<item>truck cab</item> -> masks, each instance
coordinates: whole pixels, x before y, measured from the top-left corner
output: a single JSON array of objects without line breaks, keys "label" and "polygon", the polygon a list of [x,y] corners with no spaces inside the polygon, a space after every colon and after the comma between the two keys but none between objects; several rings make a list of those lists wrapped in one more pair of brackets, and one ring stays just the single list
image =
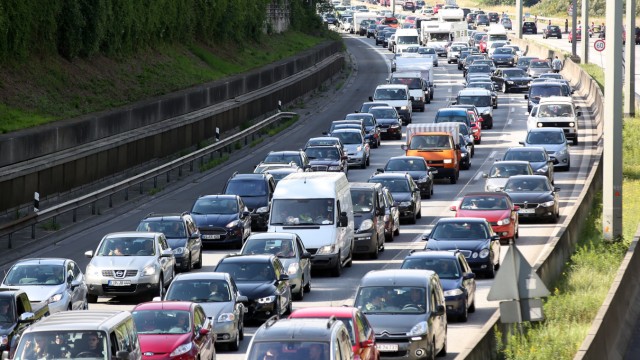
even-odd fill
[{"label": "truck cab", "polygon": [[456,183],[459,176],[461,155],[460,148],[460,138],[458,125],[454,123],[433,123],[429,124],[410,124],[407,128],[406,135],[407,143],[401,146],[404,151],[406,156],[419,156],[424,158],[429,166],[438,170],[433,178],[448,178],[452,184]]}]

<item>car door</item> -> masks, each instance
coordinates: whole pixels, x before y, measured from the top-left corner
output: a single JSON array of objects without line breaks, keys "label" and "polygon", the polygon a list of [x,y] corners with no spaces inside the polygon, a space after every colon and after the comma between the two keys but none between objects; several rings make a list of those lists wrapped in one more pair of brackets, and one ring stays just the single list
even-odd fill
[{"label": "car door", "polygon": [[504,81],[502,78],[502,70],[500,69],[496,69],[496,70],[492,76],[491,77],[492,81],[496,83],[499,86],[497,87],[502,87],[502,85]]},{"label": "car door", "polygon": [[493,230],[491,226],[488,222],[485,222],[485,227],[490,235],[491,237],[490,241],[490,245],[492,261],[495,264],[499,264],[500,258],[500,253],[501,247],[500,243],[499,236],[495,236],[496,234]]},{"label": "car door", "polygon": [[[433,324],[435,333],[434,335],[436,342],[436,353],[439,345],[441,349],[445,344],[446,340],[447,328],[446,311],[441,315],[437,315],[433,316]],[[436,274],[435,276],[431,277],[430,284],[430,293],[432,294],[432,298],[434,306],[432,311],[436,311],[439,306],[446,308],[445,300],[442,288],[441,287],[441,283]]]},{"label": "car door", "polygon": [[84,281],[84,276],[75,262],[69,261],[67,264],[67,274],[69,274],[73,277],[72,284],[69,284],[69,289],[71,293],[71,301],[73,310],[78,310],[83,309],[85,302],[87,291],[87,287]]},{"label": "car door", "polygon": [[384,242],[384,235],[385,223],[384,219],[385,211],[385,204],[384,195],[382,191],[382,187],[377,188],[379,189],[375,189],[374,209],[374,216],[375,222],[374,224],[378,235],[378,239],[382,239],[382,242]]},{"label": "car door", "polygon": [[185,225],[188,234],[188,238],[187,247],[192,255],[191,256],[192,262],[197,262],[199,258],[202,248],[202,243],[200,234],[197,227],[194,222],[189,216],[185,220]]},{"label": "car door", "polygon": [[[360,343],[367,341],[375,342],[375,333],[372,327],[364,315],[360,311],[356,311],[355,319],[358,330],[357,335],[357,341]],[[365,360],[377,360],[376,348],[372,346],[367,347],[360,347],[360,359]]]},{"label": "car door", "polygon": [[420,213],[421,211],[421,197],[419,189],[416,184],[413,180],[408,174],[407,178],[409,182],[411,191],[412,192],[412,196],[416,204],[416,213]]},{"label": "car door", "polygon": [[165,250],[169,250],[170,248],[167,243],[166,239],[163,234],[157,238],[157,242],[156,246],[159,250],[156,255],[161,268],[162,268],[163,274],[165,274],[164,279],[167,286],[174,277],[175,259],[173,256],[167,257],[163,257],[162,254]]},{"label": "car door", "polygon": [[291,301],[291,291],[289,281],[284,280],[280,280],[281,275],[286,274],[286,272],[282,264],[279,259],[274,257],[271,265],[275,273],[276,285],[276,289],[277,295],[280,299],[279,304],[279,314],[284,314],[288,306]]},{"label": "car door", "polygon": [[[303,253],[307,252],[302,241],[298,235],[295,235],[295,242],[298,254],[301,271],[305,279],[310,282],[311,278],[310,271],[311,267],[310,258],[303,258]],[[306,284],[302,284],[303,288]]]},{"label": "car door", "polygon": [[242,199],[238,196],[236,197],[238,204],[238,208],[239,212],[238,217],[243,224],[243,234],[244,238],[246,238],[251,235],[251,216],[243,216],[243,213],[249,211]]},{"label": "car door", "polygon": [[[463,285],[467,292],[469,301],[469,305],[475,298],[475,294],[476,288],[475,279],[463,279]],[[473,273],[468,264],[468,263],[462,254],[459,254],[457,257],[461,269],[463,274]]]},{"label": "car door", "polygon": [[[210,359],[214,357],[214,345],[213,332],[211,320],[207,318],[204,311],[200,305],[195,305],[193,310],[194,326],[192,330],[192,340],[199,349],[199,358],[204,359]],[[203,336],[199,335],[200,329],[206,329],[209,331],[207,335]]]}]

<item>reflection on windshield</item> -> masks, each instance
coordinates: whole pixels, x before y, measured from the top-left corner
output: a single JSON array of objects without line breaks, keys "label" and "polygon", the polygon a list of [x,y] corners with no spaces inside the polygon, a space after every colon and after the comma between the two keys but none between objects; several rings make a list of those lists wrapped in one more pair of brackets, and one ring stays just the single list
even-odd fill
[{"label": "reflection on windshield", "polygon": [[331,136],[339,138],[343,144],[348,145],[362,144],[363,142],[362,135],[358,132],[332,132]]},{"label": "reflection on windshield", "polygon": [[407,100],[407,95],[405,89],[376,89],[374,97],[376,100]]},{"label": "reflection on windshield", "polygon": [[525,71],[519,70],[521,71],[515,70],[506,70],[502,72],[505,78],[521,77],[525,77],[526,76],[524,72]]},{"label": "reflection on windshield", "polygon": [[174,310],[161,310],[140,310],[131,312],[134,320],[138,334],[156,335],[167,334],[185,334],[191,330],[190,315],[188,311]]},{"label": "reflection on windshield", "polygon": [[355,190],[351,189],[351,195],[353,206],[354,212],[367,213],[373,211],[373,192],[369,191],[361,190]]},{"label": "reflection on windshield", "polygon": [[504,192],[535,192],[550,191],[548,183],[543,179],[509,179],[505,185]]},{"label": "reflection on windshield", "polygon": [[409,185],[405,179],[391,179],[375,178],[369,180],[369,182],[380,183],[384,187],[388,188],[391,193],[410,192]]},{"label": "reflection on windshield", "polygon": [[428,305],[426,293],[424,287],[392,286],[374,286],[370,287],[363,287],[358,290],[354,306],[366,313],[387,313],[418,314],[425,313]]},{"label": "reflection on windshield", "polygon": [[[155,240],[151,237],[143,238],[124,237],[122,238],[108,238],[103,241],[96,254],[98,256],[151,256],[155,255],[155,248],[154,244]],[[171,222],[175,224],[179,222]]]},{"label": "reflection on windshield", "polygon": [[459,279],[461,276],[457,264],[457,260],[453,259],[422,258],[424,259],[415,258],[413,259],[408,259],[404,261],[401,267],[403,269],[411,269],[430,270],[436,272],[440,279]]},{"label": "reflection on windshield", "polygon": [[[105,333],[101,331],[67,331],[60,330],[56,331],[39,331],[23,334],[15,353],[14,360],[58,359],[77,358],[90,359],[99,359],[106,360],[111,358],[107,344],[107,337]],[[121,350],[131,352],[133,349],[128,337],[124,337]],[[62,346],[55,346],[60,343],[66,345]],[[134,324],[126,324],[132,328]]]},{"label": "reflection on windshield", "polygon": [[425,136],[417,135],[412,137],[409,145],[409,149],[412,150],[438,149],[448,149],[452,147],[450,142],[449,136],[443,135],[437,135]]},{"label": "reflection on windshield", "polygon": [[470,105],[474,105],[477,107],[488,107],[492,105],[492,100],[490,96],[459,96],[458,98],[458,102],[459,104]]},{"label": "reflection on windshield", "polygon": [[[62,265],[31,264],[15,264],[10,270],[6,277],[5,282],[6,285],[56,285],[61,284],[65,281],[64,268]],[[0,311],[0,319],[2,318],[2,314]]]},{"label": "reflection on windshield", "polygon": [[374,115],[377,119],[393,119],[397,118],[395,111],[391,109],[371,109],[369,112]]},{"label": "reflection on windshield", "polygon": [[236,199],[232,198],[219,198],[202,198],[197,200],[192,209],[192,214],[234,214],[238,213],[238,205]]},{"label": "reflection on windshield", "polygon": [[225,194],[232,194],[237,195],[243,197],[262,196],[266,196],[267,192],[266,187],[266,183],[261,180],[235,180],[228,182]]},{"label": "reflection on windshield", "polygon": [[273,225],[283,225],[287,226],[304,225],[330,225],[334,223],[334,205],[332,199],[277,199],[273,201],[270,222]]},{"label": "reflection on windshield", "polygon": [[208,302],[227,302],[231,300],[230,290],[226,281],[222,280],[212,280],[196,279],[194,280],[184,280],[174,281],[169,288],[164,300],[179,301],[190,301],[199,303]]},{"label": "reflection on windshield", "polygon": [[528,175],[532,174],[528,171],[528,167],[524,165],[498,165],[493,166],[488,177],[493,178],[508,178],[515,175]]},{"label": "reflection on windshield", "polygon": [[486,239],[490,238],[489,233],[483,224],[474,222],[473,223],[461,222],[452,222],[448,223],[444,223],[436,225],[432,232],[431,237],[436,240],[471,240]]},{"label": "reflection on windshield", "polygon": [[527,143],[532,144],[563,144],[565,141],[563,133],[557,132],[530,132],[527,138]]},{"label": "reflection on windshield", "polygon": [[311,147],[304,150],[309,159],[322,160],[340,160],[340,155],[337,148],[331,147]]},{"label": "reflection on windshield", "polygon": [[497,196],[484,196],[474,197],[468,196],[464,197],[460,205],[460,209],[465,210],[504,210],[509,209],[507,201],[505,197]]}]

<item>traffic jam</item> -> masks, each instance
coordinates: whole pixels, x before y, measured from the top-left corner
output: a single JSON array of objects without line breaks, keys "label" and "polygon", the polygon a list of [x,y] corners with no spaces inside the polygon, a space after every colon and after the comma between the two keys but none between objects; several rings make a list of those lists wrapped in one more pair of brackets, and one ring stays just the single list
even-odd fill
[{"label": "traffic jam", "polygon": [[[507,245],[519,243],[520,223],[557,223],[562,211],[555,173],[572,171],[570,148],[579,144],[578,118],[583,114],[572,98],[573,89],[552,60],[529,56],[508,40],[512,20],[505,14],[460,8],[452,3],[429,6],[422,1],[397,3],[397,13],[383,3],[351,6],[334,0],[333,11],[319,14],[330,28],[383,53],[389,64],[388,80],[371,90],[371,96],[317,136],[309,138],[303,148],[269,152],[251,173],[232,173],[219,194],[204,194],[192,199],[192,206],[175,213],[152,213],[140,217],[138,227],[105,234],[95,248],[83,249],[87,267],[82,269],[77,258],[24,258],[11,265],[0,286],[0,347],[3,359],[31,360],[44,359],[231,359],[234,353],[246,359],[428,359],[447,355],[448,326],[472,321],[480,298],[478,281],[495,278]],[[420,249],[409,252],[394,269],[369,270],[352,286],[348,306],[299,306],[312,291],[315,278],[343,278],[345,269],[376,261],[405,229],[413,229],[420,225]],[[495,160],[486,158],[483,139],[500,131],[497,124],[505,122],[495,110],[508,105],[512,92],[526,101],[526,134],[517,146],[505,148]],[[478,174],[483,190],[463,192],[447,209],[449,216],[435,218],[432,223],[420,222],[437,192],[461,181],[461,174],[482,164],[488,169]],[[373,166],[372,158],[391,144],[404,154],[386,158],[383,165]],[[444,93],[442,74],[455,78],[464,87],[455,93]],[[109,309],[111,298],[130,298],[128,310]],[[207,253],[211,249],[223,251],[216,264],[207,263]]]}]

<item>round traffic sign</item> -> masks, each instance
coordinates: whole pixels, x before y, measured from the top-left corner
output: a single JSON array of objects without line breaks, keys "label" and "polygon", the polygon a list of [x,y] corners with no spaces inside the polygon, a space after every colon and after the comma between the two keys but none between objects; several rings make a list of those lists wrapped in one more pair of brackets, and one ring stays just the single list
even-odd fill
[{"label": "round traffic sign", "polygon": [[594,42],[594,48],[595,50],[600,52],[604,50],[605,48],[605,42],[603,39],[599,39]]}]

